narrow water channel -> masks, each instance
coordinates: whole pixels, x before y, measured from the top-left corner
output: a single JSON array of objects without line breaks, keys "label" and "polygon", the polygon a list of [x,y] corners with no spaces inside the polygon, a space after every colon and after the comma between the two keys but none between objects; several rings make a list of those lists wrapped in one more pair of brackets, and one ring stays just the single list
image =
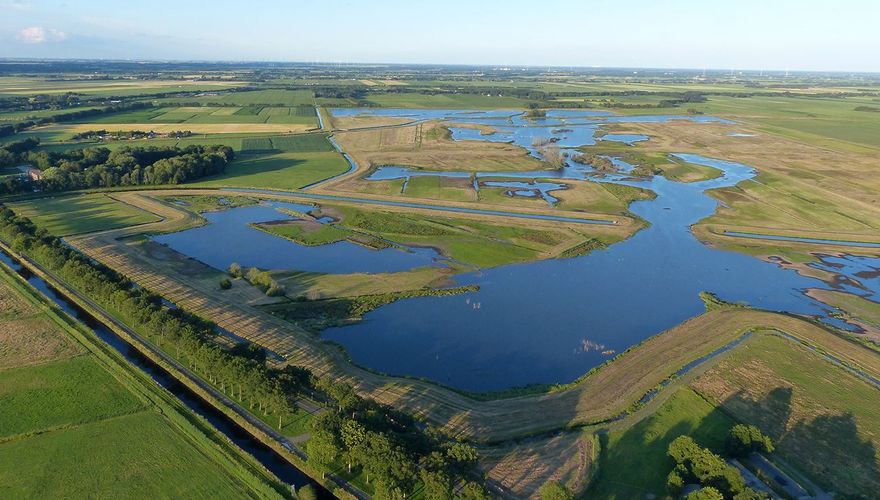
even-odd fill
[{"label": "narrow water channel", "polygon": [[0,248],[0,260],[10,267],[61,309],[87,326],[103,341],[115,349],[129,362],[147,374],[158,384],[170,392],[193,412],[201,416],[239,447],[251,455],[283,482],[298,488],[310,483],[319,493],[320,498],[334,498],[330,492],[315,482],[272,449],[242,428],[227,416],[177,380],[164,369],[145,356],[101,322],[33,273]]}]

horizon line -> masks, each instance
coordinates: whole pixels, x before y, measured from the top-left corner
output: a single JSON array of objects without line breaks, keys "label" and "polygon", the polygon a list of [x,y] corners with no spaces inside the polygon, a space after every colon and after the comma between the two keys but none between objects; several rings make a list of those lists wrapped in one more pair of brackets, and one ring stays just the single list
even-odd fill
[{"label": "horizon line", "polygon": [[236,59],[185,59],[163,58],[100,58],[78,57],[22,57],[0,56],[0,64],[8,62],[87,62],[159,64],[164,63],[215,64],[268,64],[344,66],[423,66],[427,67],[434,66],[472,68],[542,69],[593,70],[650,70],[704,72],[795,73],[816,73],[862,75],[873,75],[880,76],[880,71],[852,70],[756,68],[687,67],[657,66],[614,66],[518,64],[498,63],[459,63],[425,62],[416,63],[402,62],[361,62],[327,61]]}]

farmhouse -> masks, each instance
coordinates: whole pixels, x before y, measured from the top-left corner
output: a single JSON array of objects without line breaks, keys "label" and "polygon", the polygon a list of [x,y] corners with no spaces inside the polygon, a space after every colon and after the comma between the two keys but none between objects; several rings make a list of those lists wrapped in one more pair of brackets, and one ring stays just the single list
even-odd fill
[{"label": "farmhouse", "polygon": [[24,165],[18,167],[23,177],[27,177],[33,180],[42,180],[42,172],[40,169],[34,168],[28,165]]}]

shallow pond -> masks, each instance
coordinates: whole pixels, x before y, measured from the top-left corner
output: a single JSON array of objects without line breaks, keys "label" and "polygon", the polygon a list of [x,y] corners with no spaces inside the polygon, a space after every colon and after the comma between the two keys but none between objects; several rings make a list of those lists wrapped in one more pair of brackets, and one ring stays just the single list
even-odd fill
[{"label": "shallow pond", "polygon": [[179,232],[154,236],[153,240],[220,270],[225,270],[234,261],[245,267],[255,267],[274,270],[295,270],[342,274],[366,272],[373,273],[396,272],[437,264],[434,260],[440,256],[432,249],[421,248],[404,250],[393,248],[375,250],[345,241],[319,246],[304,246],[251,227],[255,223],[282,220],[293,220],[297,218],[279,211],[283,208],[304,214],[314,209],[311,205],[277,202],[265,202],[259,205],[202,214],[209,223],[203,226]]}]

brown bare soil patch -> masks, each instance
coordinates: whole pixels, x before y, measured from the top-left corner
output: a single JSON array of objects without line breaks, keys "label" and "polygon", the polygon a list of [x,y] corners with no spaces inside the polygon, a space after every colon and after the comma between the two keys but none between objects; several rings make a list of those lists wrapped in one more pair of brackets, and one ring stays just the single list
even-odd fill
[{"label": "brown bare soil patch", "polygon": [[16,367],[38,364],[74,356],[83,353],[84,349],[60,331],[58,326],[48,319],[42,316],[7,321],[0,323],[0,370]]}]

